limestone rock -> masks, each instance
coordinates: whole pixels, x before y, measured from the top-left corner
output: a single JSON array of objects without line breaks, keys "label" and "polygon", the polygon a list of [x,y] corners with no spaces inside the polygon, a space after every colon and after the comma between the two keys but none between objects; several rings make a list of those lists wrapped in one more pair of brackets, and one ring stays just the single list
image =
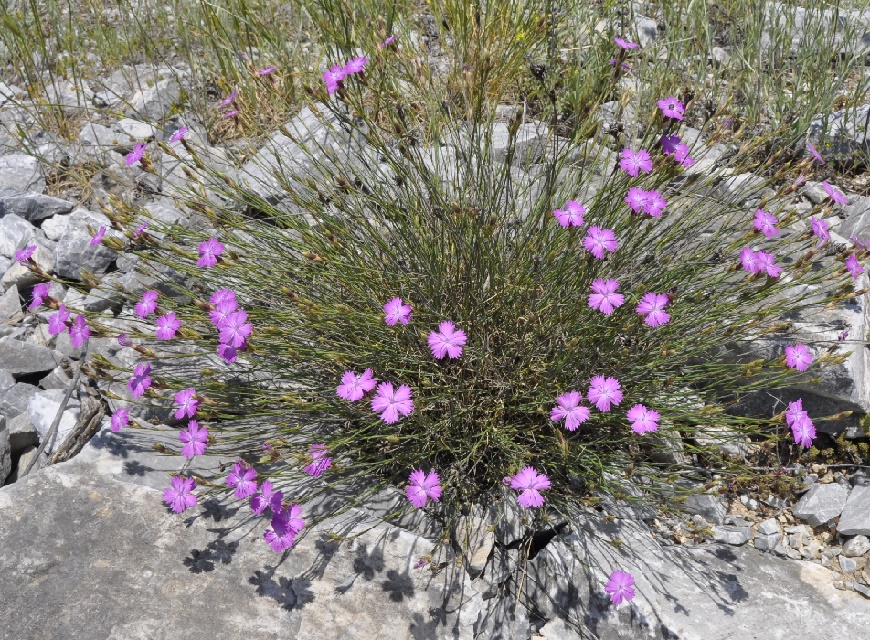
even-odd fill
[{"label": "limestone rock", "polygon": [[0,297],[0,322],[11,322],[18,319],[22,316],[22,310],[21,301],[17,286],[13,284]]},{"label": "limestone rock", "polygon": [[22,154],[9,154],[0,156],[0,189],[17,193],[34,192],[43,193],[46,185],[41,168],[37,159],[31,156]]},{"label": "limestone rock", "polygon": [[751,529],[747,526],[717,525],[712,528],[714,535],[714,540],[728,544],[738,546],[747,543],[750,538]]},{"label": "limestone rock", "polygon": [[0,488],[3,485],[5,480],[12,470],[12,463],[11,458],[12,452],[8,428],[6,428],[6,420],[5,416],[0,415]]},{"label": "limestone rock", "polygon": [[172,107],[180,98],[181,89],[177,81],[172,78],[166,78],[157,82],[154,86],[137,90],[131,97],[129,102],[130,106],[125,115],[149,122],[162,120],[169,112]]},{"label": "limestone rock", "polygon": [[[40,437],[40,441],[44,441],[49,434],[50,428],[62,403],[66,390],[52,389],[35,393],[28,405],[28,413],[30,420]],[[59,423],[56,435],[46,449],[49,454],[53,453],[62,445],[78,423],[79,415],[79,401],[74,393],[65,407]]]},{"label": "limestone rock", "polygon": [[4,415],[7,419],[13,418],[26,410],[31,398],[38,390],[35,386],[25,383],[18,382],[0,395],[0,414]]},{"label": "limestone rock", "polygon": [[727,510],[727,506],[724,498],[718,495],[704,494],[697,494],[688,496],[685,502],[685,509],[688,513],[700,515],[713,524],[723,524]]},{"label": "limestone rock", "polygon": [[9,215],[15,215],[30,222],[42,220],[56,215],[69,213],[74,205],[68,201],[33,192],[20,193],[10,190],[8,191],[0,191],[0,218]]},{"label": "limestone rock", "polygon": [[843,554],[848,557],[859,557],[865,555],[870,549],[870,539],[865,535],[858,535],[844,543],[843,548]]},{"label": "limestone rock", "polygon": [[457,543],[462,550],[464,565],[471,577],[475,578],[482,573],[495,544],[495,535],[493,529],[482,507],[476,504],[471,514],[467,516],[461,516],[458,520],[455,534]]},{"label": "limestone rock", "polygon": [[801,499],[793,509],[794,516],[806,522],[813,527],[819,526],[828,522],[841,514],[849,496],[849,489],[839,484],[833,483],[831,484],[815,484]]},{"label": "limestone rock", "polygon": [[[859,535],[870,536],[870,485],[860,485],[853,488],[842,509],[842,513],[837,528],[838,532],[843,535]],[[831,487],[840,485],[827,485]]]},{"label": "limestone rock", "polygon": [[0,338],[0,367],[8,371],[15,376],[26,375],[51,371],[59,362],[58,354],[47,348],[8,337]]},{"label": "limestone rock", "polygon": [[[67,228],[57,243],[56,254],[56,271],[59,276],[77,280],[81,280],[81,269],[85,268],[96,274],[103,274],[118,255],[101,243],[95,246],[89,246],[94,233],[102,226],[111,227],[108,218],[101,214],[78,208],[71,214]],[[109,234],[115,233],[111,230]]]},{"label": "limestone rock", "polygon": [[28,412],[25,411],[15,417],[7,420],[7,428],[12,454],[19,454],[29,447],[34,446],[38,444],[38,435],[30,420]]}]

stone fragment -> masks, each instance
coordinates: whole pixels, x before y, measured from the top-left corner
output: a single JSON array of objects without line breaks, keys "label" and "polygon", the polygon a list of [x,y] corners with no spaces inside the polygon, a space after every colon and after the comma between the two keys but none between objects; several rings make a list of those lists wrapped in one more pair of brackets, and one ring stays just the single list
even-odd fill
[{"label": "stone fragment", "polygon": [[[7,478],[6,485],[14,483],[23,476],[25,470],[26,470],[33,460],[37,459],[38,450],[36,446],[30,446],[23,451],[20,456],[16,467]],[[40,467],[40,463],[35,463],[31,469],[30,473],[32,473]],[[44,453],[42,458],[45,458]]]},{"label": "stone fragment", "polygon": [[806,522],[813,527],[819,526],[828,522],[841,514],[849,496],[849,489],[839,484],[833,483],[831,484],[816,484],[803,496],[793,510],[794,516]]},{"label": "stone fragment", "polygon": [[21,301],[17,286],[13,284],[0,297],[0,323],[6,322],[10,323],[15,320],[19,319],[22,315],[22,310]]},{"label": "stone fragment", "polygon": [[839,564],[841,571],[845,574],[854,574],[857,569],[857,565],[855,559],[848,557],[844,555],[840,555],[838,558]]},{"label": "stone fragment", "polygon": [[[48,435],[52,424],[62,404],[66,391],[59,389],[52,389],[35,393],[28,405],[29,418],[39,435],[40,441],[44,441]],[[63,444],[67,437],[73,430],[78,422],[79,416],[79,401],[73,393],[63,412],[57,428],[57,433],[45,450],[51,455]]]},{"label": "stone fragment", "polygon": [[754,539],[755,548],[762,551],[772,551],[781,546],[779,543],[782,535],[778,532],[769,534],[757,534]]},{"label": "stone fragment", "polygon": [[855,197],[850,204],[843,209],[843,213],[846,217],[837,230],[838,234],[845,238],[856,237],[863,241],[870,239],[870,196]]},{"label": "stone fragment", "polygon": [[859,106],[854,106],[825,115],[817,115],[810,125],[809,134],[809,140],[814,144],[824,157],[842,162],[848,162],[854,157],[867,152],[870,147],[869,132],[863,128],[870,112],[870,103]]},{"label": "stone fragment", "polygon": [[26,375],[51,371],[59,362],[59,354],[45,347],[18,340],[8,337],[0,338],[0,368],[7,370],[14,376]]},{"label": "stone fragment", "polygon": [[4,369],[0,369],[0,395],[1,395],[15,384],[15,380],[11,373]]},{"label": "stone fragment", "polygon": [[859,557],[867,554],[870,549],[870,539],[865,535],[858,535],[850,539],[843,544],[843,554],[849,557]]},{"label": "stone fragment", "polygon": [[750,528],[745,526],[721,525],[717,525],[712,528],[714,535],[714,540],[728,544],[737,546],[745,544],[750,539]]},{"label": "stone fragment", "polygon": [[37,159],[31,156],[22,154],[8,154],[0,156],[0,190],[9,191],[17,193],[33,192],[42,193],[46,185],[41,168]]},{"label": "stone fragment", "polygon": [[37,387],[26,383],[17,382],[0,396],[0,414],[3,414],[8,419],[15,417],[26,410],[31,397],[38,391]]},{"label": "stone fragment", "polygon": [[853,488],[843,508],[837,528],[838,532],[843,535],[859,535],[870,536],[870,485],[861,485]]},{"label": "stone fragment", "polygon": [[20,193],[11,190],[7,191],[0,191],[0,218],[9,215],[15,215],[30,222],[42,220],[58,215],[68,213],[72,210],[74,205],[68,201],[34,192]]},{"label": "stone fragment", "polygon": [[[102,214],[78,208],[71,214],[67,228],[59,240],[56,249],[56,273],[62,277],[77,280],[81,280],[81,269],[85,268],[96,274],[102,274],[116,258],[118,254],[108,248],[102,243],[95,246],[90,246],[91,239],[101,226],[111,229],[110,221]],[[109,234],[116,233],[109,230]]]},{"label": "stone fragment", "polygon": [[780,529],[778,521],[774,518],[770,518],[760,523],[758,529],[758,533],[765,535],[769,535],[775,533],[779,533]]},{"label": "stone fragment", "polygon": [[724,498],[718,495],[704,494],[696,494],[688,496],[685,502],[685,509],[688,513],[700,515],[713,524],[723,524],[727,510],[727,506]]},{"label": "stone fragment", "polygon": [[538,634],[545,640],[583,640],[583,636],[578,632],[580,631],[560,618],[555,618],[548,621],[544,626],[539,629]]},{"label": "stone fragment", "polygon": [[66,368],[61,364],[50,372],[46,377],[39,381],[39,387],[46,390],[51,389],[67,389],[72,381],[72,378],[69,373],[68,367]]},{"label": "stone fragment", "polygon": [[13,454],[18,454],[27,448],[38,444],[38,435],[30,420],[28,412],[24,411],[19,415],[7,420],[7,428],[9,435],[11,449]]},{"label": "stone fragment", "polygon": [[127,142],[134,144],[143,142],[147,139],[156,136],[157,130],[153,125],[130,118],[123,118],[118,121],[116,125],[125,135]]},{"label": "stone fragment", "polygon": [[6,426],[6,417],[0,414],[0,487],[2,487],[7,477],[10,473],[12,469],[12,462],[11,458],[12,454],[9,432]]},{"label": "stone fragment", "polygon": [[495,542],[495,535],[484,510],[479,505],[475,505],[470,515],[460,517],[457,522],[456,529],[456,540],[463,553],[464,565],[472,578],[475,578],[481,574],[493,549]]},{"label": "stone fragment", "polygon": [[173,77],[157,81],[154,86],[137,90],[130,98],[126,115],[149,122],[162,120],[168,113],[172,106],[178,102],[181,90],[178,83]]},{"label": "stone fragment", "polygon": [[41,228],[47,239],[57,242],[68,227],[70,215],[57,215],[42,222]]}]

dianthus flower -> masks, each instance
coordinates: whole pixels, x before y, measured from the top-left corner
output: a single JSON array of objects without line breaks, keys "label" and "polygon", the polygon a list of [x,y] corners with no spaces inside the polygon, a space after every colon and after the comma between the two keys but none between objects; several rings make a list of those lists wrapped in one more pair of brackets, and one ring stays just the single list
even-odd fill
[{"label": "dianthus flower", "polygon": [[273,66],[268,67],[261,70],[257,71],[257,75],[261,77],[270,75],[271,74],[275,71],[276,71],[278,67],[273,65]]},{"label": "dianthus flower", "polygon": [[635,213],[640,212],[644,208],[646,200],[648,196],[648,192],[638,187],[631,187],[628,191],[624,200]]},{"label": "dianthus flower", "polygon": [[226,479],[226,485],[231,488],[235,488],[234,496],[239,499],[243,499],[252,495],[257,492],[258,485],[256,481],[257,475],[256,470],[246,465],[244,461],[239,461],[234,464],[232,469]]},{"label": "dianthus flower", "polygon": [[639,47],[638,43],[631,42],[624,39],[620,37],[614,37],[614,42],[622,49],[634,49]]},{"label": "dianthus flower", "polygon": [[228,364],[234,363],[237,359],[238,355],[238,350],[234,347],[230,345],[226,344],[219,344],[217,348],[217,352],[219,356],[223,358]]},{"label": "dianthus flower", "polygon": [[169,140],[170,143],[180,142],[185,136],[189,129],[185,126],[182,126],[173,133]]},{"label": "dianthus flower", "polygon": [[222,117],[226,119],[227,118],[231,118],[235,117],[239,115],[239,110],[233,110],[222,114]]},{"label": "dianthus flower", "polygon": [[754,217],[753,225],[757,230],[762,232],[768,239],[780,235],[780,231],[776,228],[777,218],[773,215],[760,208],[756,210]]},{"label": "dianthus flower", "polygon": [[179,439],[184,445],[182,449],[182,455],[187,458],[192,458],[197,455],[201,455],[206,451],[209,432],[206,427],[199,428],[198,420],[190,420],[187,429],[179,433]]},{"label": "dianthus flower", "polygon": [[32,291],[32,300],[28,307],[31,310],[36,308],[43,304],[44,300],[48,296],[50,285],[49,283],[38,283]]},{"label": "dianthus flower", "polygon": [[328,448],[323,444],[313,444],[309,450],[309,454],[312,458],[312,462],[305,466],[304,470],[306,474],[314,477],[318,477],[326,470],[331,467],[332,460],[328,455]]},{"label": "dianthus flower", "polygon": [[238,94],[238,90],[234,88],[229,96],[219,103],[217,107],[222,108],[228,106],[231,104]]},{"label": "dianthus flower", "polygon": [[73,348],[81,348],[85,342],[90,338],[90,330],[84,315],[79,314],[74,320],[69,327],[70,343]]},{"label": "dianthus flower", "polygon": [[224,327],[231,314],[238,310],[238,305],[235,297],[223,299],[217,303],[214,309],[209,312],[209,320],[219,331]]},{"label": "dianthus flower", "polygon": [[614,279],[603,280],[597,278],[591,285],[590,289],[594,292],[589,295],[588,303],[590,307],[599,311],[607,315],[611,315],[615,309],[623,304],[624,300],[624,296],[616,292],[620,284]]},{"label": "dianthus flower", "polygon": [[323,73],[323,79],[325,83],[328,94],[333,94],[338,88],[345,75],[344,69],[342,65],[334,65]]},{"label": "dianthus flower", "polygon": [[752,273],[757,273],[760,269],[757,257],[757,253],[749,247],[744,247],[740,254],[741,263],[744,269]]},{"label": "dianthus flower", "polygon": [[663,210],[667,206],[667,202],[657,190],[645,191],[645,199],[642,204],[642,208],[643,212],[653,217],[657,218],[661,217]]},{"label": "dianthus flower", "polygon": [[401,298],[396,297],[386,303],[383,307],[385,315],[385,323],[389,326],[393,326],[399,323],[406,326],[410,321],[410,316],[412,312],[412,307],[408,304],[404,304]]},{"label": "dianthus flower", "polygon": [[110,427],[112,432],[117,432],[129,423],[129,410],[123,407],[118,407],[111,417],[110,422]]},{"label": "dianthus flower", "polygon": [[61,303],[59,306],[57,311],[49,317],[48,328],[49,335],[55,335],[64,332],[67,328],[66,323],[71,315],[66,309],[65,305]]},{"label": "dianthus flower", "polygon": [[423,470],[413,470],[409,477],[409,484],[406,488],[406,496],[413,506],[420,508],[424,507],[430,499],[435,502],[439,501],[442,494],[442,489],[438,472],[432,471],[427,475]]},{"label": "dianthus flower", "polygon": [[31,245],[17,251],[16,252],[14,257],[15,261],[24,264],[30,259],[37,248],[37,245]]},{"label": "dianthus flower", "polygon": [[105,226],[101,226],[97,232],[93,236],[89,243],[90,246],[94,246],[101,243],[105,236],[107,229]]},{"label": "dianthus flower", "polygon": [[825,165],[825,161],[821,155],[818,152],[812,143],[808,143],[807,148],[811,154],[812,158],[819,162],[820,164]]},{"label": "dianthus flower", "polygon": [[632,423],[631,427],[634,432],[640,434],[657,431],[660,414],[653,410],[647,408],[641,404],[635,404],[627,413],[627,418]]},{"label": "dianthus flower", "polygon": [[573,390],[557,397],[557,406],[552,408],[550,417],[552,421],[560,421],[565,419],[564,428],[573,432],[590,417],[590,411],[588,407],[578,405],[582,399],[581,393],[575,390]]},{"label": "dianthus flower", "polygon": [[197,266],[204,268],[209,268],[214,266],[217,262],[219,257],[223,252],[225,247],[220,241],[212,237],[200,244],[198,249],[201,257],[197,260]]},{"label": "dianthus flower", "polygon": [[690,150],[687,144],[681,143],[676,146],[673,155],[674,160],[679,163],[684,167],[689,167],[695,164],[695,160],[689,153]]},{"label": "dianthus flower", "polygon": [[831,185],[825,180],[822,184],[823,188],[828,195],[835,204],[849,204],[848,199],[837,189]]},{"label": "dianthus flower", "polygon": [[612,405],[619,405],[623,398],[620,382],[616,378],[599,376],[595,376],[591,380],[587,398],[596,405],[599,411],[605,412],[609,411]]},{"label": "dianthus flower", "polygon": [[662,135],[660,142],[664,155],[673,155],[678,145],[682,143],[681,138],[677,135],[666,136],[668,135]]},{"label": "dianthus flower", "polygon": [[165,489],[163,497],[163,501],[170,506],[175,513],[180,513],[197,504],[197,496],[191,493],[196,487],[194,479],[180,476],[173,476],[171,482],[171,486]]},{"label": "dianthus flower", "polygon": [[520,492],[517,498],[517,502],[524,508],[540,507],[544,504],[545,498],[539,492],[550,489],[551,483],[548,477],[543,474],[538,474],[535,468],[531,466],[527,466],[513,476],[508,479],[511,488]]},{"label": "dianthus flower", "polygon": [[853,278],[857,280],[859,277],[859,275],[865,271],[854,254],[850,254],[849,258],[846,260],[845,265],[851,274]]},{"label": "dianthus flower", "polygon": [[446,356],[452,359],[458,358],[462,355],[463,347],[467,341],[467,336],[462,329],[457,330],[452,322],[448,321],[442,321],[438,327],[438,331],[432,331],[428,337],[428,342],[432,355],[437,359],[442,359]]},{"label": "dianthus flower", "polygon": [[808,367],[813,361],[813,356],[805,345],[799,344],[785,347],[785,353],[786,363],[789,368],[795,368],[801,372],[806,371]]},{"label": "dianthus flower", "polygon": [[293,504],[287,509],[273,515],[271,522],[271,529],[267,529],[264,534],[264,538],[275,552],[279,552],[290,548],[294,545],[297,534],[304,528],[305,524],[304,519],[301,518],[301,506],[297,504]]},{"label": "dianthus flower", "polygon": [[811,217],[811,226],[813,234],[820,239],[816,246],[821,246],[831,239],[828,223],[822,218]]},{"label": "dianthus flower", "polygon": [[378,380],[373,377],[372,369],[368,368],[361,374],[357,374],[353,371],[345,371],[341,379],[342,384],[337,387],[336,393],[340,398],[354,402],[362,398],[364,394],[370,391],[376,387]]},{"label": "dianthus flower", "polygon": [[140,302],[136,303],[134,307],[134,314],[141,318],[145,318],[156,310],[157,306],[157,299],[159,295],[158,291],[145,291],[142,295]]},{"label": "dianthus flower", "polygon": [[174,397],[174,401],[178,408],[175,413],[175,418],[180,420],[186,417],[191,418],[195,415],[200,401],[196,397],[196,391],[193,387],[179,391]]},{"label": "dianthus flower", "polygon": [[585,223],[583,217],[586,213],[585,207],[581,204],[573,200],[567,202],[564,209],[555,209],[553,213],[561,227],[579,226]]},{"label": "dianthus flower", "polygon": [[349,76],[349,75],[361,72],[364,68],[367,61],[366,57],[358,57],[352,59],[345,64],[343,68],[343,72],[345,77]]},{"label": "dianthus flower", "polygon": [[642,298],[636,309],[637,313],[645,316],[644,322],[649,326],[654,327],[668,323],[670,319],[670,315],[664,311],[664,307],[668,305],[670,300],[667,294],[662,294],[651,292],[647,292]]},{"label": "dianthus flower", "polygon": [[119,344],[124,347],[132,347],[133,343],[129,336],[125,333],[118,334],[117,340]]},{"label": "dianthus flower", "polygon": [[811,448],[813,439],[817,436],[815,427],[808,416],[798,420],[794,421],[791,426],[792,431],[795,443],[805,448]]},{"label": "dianthus flower", "polygon": [[782,271],[782,268],[775,265],[773,255],[764,251],[759,251],[755,253],[755,259],[758,266],[758,272],[764,271],[770,278],[778,278]]},{"label": "dianthus flower", "polygon": [[251,335],[253,329],[252,324],[247,322],[248,317],[246,312],[240,309],[229,315],[220,330],[220,342],[231,346],[238,349],[243,347],[246,343],[247,338]]},{"label": "dianthus flower", "polygon": [[633,587],[635,583],[633,576],[630,573],[617,570],[611,573],[609,580],[605,587],[605,592],[610,594],[611,603],[615,605],[619,605],[623,602],[630,602],[635,596],[635,591]]},{"label": "dianthus flower", "polygon": [[599,260],[605,258],[605,251],[610,252],[615,252],[618,247],[614,232],[610,229],[605,229],[595,226],[591,226],[583,240],[583,247]]},{"label": "dianthus flower", "polygon": [[169,340],[173,338],[181,325],[181,321],[176,318],[174,312],[170,312],[158,317],[156,323],[156,338],[162,340]]},{"label": "dianthus flower", "polygon": [[802,398],[789,403],[789,407],[785,414],[785,418],[787,423],[790,427],[798,421],[805,419],[808,419],[808,415],[806,411],[802,409]]},{"label": "dianthus flower", "polygon": [[151,369],[150,363],[140,363],[135,366],[132,379],[128,382],[128,388],[131,392],[134,399],[141,397],[152,384],[152,378],[149,376]]},{"label": "dianthus flower", "polygon": [[683,103],[673,96],[670,96],[662,100],[658,100],[657,104],[665,117],[676,119],[682,121],[684,118],[685,109]]},{"label": "dianthus flower", "polygon": [[393,35],[391,35],[382,43],[379,46],[380,50],[385,48],[397,40],[397,36]]},{"label": "dianthus flower", "polygon": [[138,162],[142,160],[146,147],[145,143],[139,143],[135,145],[133,150],[125,156],[125,162],[127,166],[133,166]]},{"label": "dianthus flower", "polygon": [[280,491],[275,491],[273,485],[270,481],[267,480],[262,483],[260,490],[260,494],[252,496],[250,502],[251,508],[254,514],[261,515],[268,506],[274,514],[280,513],[283,509],[282,501],[284,494]]},{"label": "dianthus flower", "polygon": [[374,412],[381,412],[380,418],[388,424],[392,424],[399,420],[399,414],[407,416],[412,413],[414,406],[412,399],[412,390],[406,385],[402,385],[394,391],[392,383],[386,382],[382,382],[378,385],[376,394],[371,403],[371,407]]},{"label": "dianthus flower", "polygon": [[145,231],[149,224],[146,220],[131,236],[135,239],[141,236]]},{"label": "dianthus flower", "polygon": [[636,152],[630,148],[622,149],[620,164],[621,169],[625,171],[633,177],[638,177],[640,170],[647,174],[651,172],[653,166],[651,158],[648,152],[642,149]]},{"label": "dianthus flower", "polygon": [[236,301],[236,294],[234,290],[230,289],[220,289],[211,295],[209,302],[213,304],[217,305],[230,301],[228,300]]}]

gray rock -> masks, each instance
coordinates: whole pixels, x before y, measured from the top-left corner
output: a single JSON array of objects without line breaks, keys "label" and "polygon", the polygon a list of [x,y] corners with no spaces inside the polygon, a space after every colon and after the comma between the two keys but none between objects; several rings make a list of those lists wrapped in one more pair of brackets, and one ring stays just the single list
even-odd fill
[{"label": "gray rock", "polygon": [[35,227],[22,218],[16,215],[11,214],[0,218],[0,255],[12,258],[16,251],[26,246],[35,244],[39,234]]},{"label": "gray rock", "polygon": [[507,124],[497,123],[493,126],[492,139],[490,151],[492,161],[499,163],[505,162],[509,150],[513,149],[512,165],[522,168],[526,168],[541,161],[546,151],[546,144],[549,133],[549,129],[546,124],[538,122],[528,122],[519,125],[512,142]]},{"label": "gray rock", "polygon": [[25,383],[18,382],[6,391],[0,397],[0,413],[8,419],[12,418],[27,410],[27,407],[31,398],[39,390],[35,386]]},{"label": "gray rock", "polygon": [[842,510],[837,530],[841,535],[861,535],[870,536],[870,485],[854,486]]},{"label": "gray rock", "polygon": [[[36,460],[38,455],[38,450],[36,446],[31,446],[24,450],[19,457],[17,466],[13,470],[6,482],[7,485],[17,482],[23,475],[25,470],[30,466],[32,461]],[[34,462],[30,474],[42,467],[48,458],[44,452],[40,461]]]},{"label": "gray rock", "polygon": [[854,106],[826,115],[817,115],[810,125],[809,134],[809,141],[813,143],[822,155],[839,163],[848,162],[856,156],[867,153],[870,149],[866,125],[870,108],[870,103],[860,106]]},{"label": "gray rock", "polygon": [[494,533],[497,541],[503,546],[512,545],[523,538],[526,534],[525,511],[516,501],[516,493],[507,487],[501,487],[501,499],[493,504],[490,508],[490,520],[495,523]]},{"label": "gray rock", "polygon": [[685,502],[685,509],[688,513],[700,515],[713,524],[723,524],[727,510],[727,506],[724,498],[718,495],[702,494],[694,494],[688,496]]},{"label": "gray rock", "polygon": [[483,508],[476,504],[470,516],[461,516],[458,520],[455,533],[457,542],[462,551],[464,565],[471,577],[475,578],[482,573],[495,544],[495,534]]},{"label": "gray rock", "polygon": [[583,640],[583,636],[580,634],[579,630],[573,627],[563,620],[559,618],[555,618],[550,620],[542,627],[538,631],[539,636],[547,640]]},{"label": "gray rock", "polygon": [[7,420],[7,427],[11,449],[13,454],[19,454],[30,446],[34,446],[38,444],[38,434],[31,422],[27,410],[15,417]]},{"label": "gray rock", "polygon": [[657,25],[656,21],[651,18],[644,16],[635,16],[634,23],[637,34],[639,44],[643,47],[647,47],[651,42],[657,38],[658,34]]},{"label": "gray rock", "polygon": [[54,241],[58,241],[68,227],[70,215],[57,215],[42,222],[41,228],[47,239]]},{"label": "gray rock", "polygon": [[21,301],[17,286],[14,284],[8,288],[4,294],[0,295],[0,322],[11,322],[18,319],[22,316],[22,310]]},{"label": "gray rock", "polygon": [[727,50],[719,47],[712,47],[710,58],[715,67],[723,67],[727,66],[730,60],[730,55]]},{"label": "gray rock", "polygon": [[0,156],[0,190],[11,191],[17,193],[34,192],[43,193],[46,185],[41,168],[37,159],[31,156],[22,154],[8,154]]},{"label": "gray rock", "polygon": [[[81,269],[85,268],[96,274],[102,274],[116,258],[118,254],[108,248],[102,243],[95,246],[89,246],[94,233],[103,225],[110,229],[110,221],[104,215],[78,208],[70,216],[69,224],[58,242],[56,250],[56,273],[62,277],[77,280],[81,280]],[[109,231],[106,235],[115,235],[114,231]]]},{"label": "gray rock", "polygon": [[857,569],[857,563],[853,558],[847,557],[844,555],[840,555],[838,558],[839,564],[841,571],[845,574],[854,574]]},{"label": "gray rock", "polygon": [[0,396],[15,385],[15,380],[11,373],[4,369],[0,369]]},{"label": "gray rock", "polygon": [[39,382],[39,386],[43,389],[67,389],[72,380],[72,378],[69,373],[68,366],[66,369],[62,364],[54,369],[44,378]]},{"label": "gray rock", "polygon": [[813,527],[823,525],[841,514],[849,496],[849,489],[839,484],[816,484],[805,494],[793,509],[794,516],[806,522]]},{"label": "gray rock", "polygon": [[53,76],[51,82],[45,89],[45,100],[56,107],[63,107],[63,111],[71,113],[86,111],[94,107],[89,98],[94,95],[87,82],[80,78],[69,80],[57,76]]},{"label": "gray rock", "polygon": [[769,535],[780,532],[779,522],[774,518],[770,518],[760,523],[758,529],[758,533],[765,535]]},{"label": "gray rock", "polygon": [[84,125],[79,136],[81,143],[87,146],[107,151],[123,145],[121,143],[122,137],[118,132],[106,126],[90,122]]},{"label": "gray rock", "polygon": [[40,193],[23,193],[19,194],[13,191],[0,191],[0,218],[9,215],[15,215],[27,221],[39,221],[60,214],[65,214],[72,210],[73,204],[65,200],[44,195]]},{"label": "gray rock", "polygon": [[849,557],[859,557],[865,555],[870,549],[870,539],[865,535],[858,535],[850,539],[843,544],[843,554]]},{"label": "gray rock", "polygon": [[117,122],[117,127],[123,132],[130,143],[134,144],[143,142],[147,139],[152,138],[157,134],[157,129],[153,125],[130,118],[123,118]]},{"label": "gray rock", "polygon": [[2,487],[7,477],[11,473],[12,467],[12,452],[8,428],[6,428],[6,420],[5,416],[0,415],[0,487]]},{"label": "gray rock", "polygon": [[780,544],[781,534],[777,531],[776,533],[766,534],[757,534],[754,539],[755,548],[761,551],[774,551]]},{"label": "gray rock", "polygon": [[[40,437],[40,441],[44,441],[48,435],[52,424],[62,403],[67,390],[55,389],[36,392],[28,404],[28,413],[30,420]],[[79,403],[74,392],[65,408],[58,426],[56,435],[46,449],[49,454],[54,453],[62,445],[73,430],[78,422],[80,410]]]},{"label": "gray rock", "polygon": [[728,544],[737,546],[742,545],[748,542],[750,538],[751,529],[747,526],[717,525],[712,528],[714,535],[714,540]]},{"label": "gray rock", "polygon": [[59,362],[59,354],[47,348],[8,337],[0,338],[0,368],[5,369],[15,376],[47,372],[52,370]]},{"label": "gray rock", "polygon": [[159,81],[152,87],[137,90],[130,98],[129,107],[126,112],[127,116],[150,122],[163,120],[171,109],[179,100],[181,92],[178,82],[172,77]]}]

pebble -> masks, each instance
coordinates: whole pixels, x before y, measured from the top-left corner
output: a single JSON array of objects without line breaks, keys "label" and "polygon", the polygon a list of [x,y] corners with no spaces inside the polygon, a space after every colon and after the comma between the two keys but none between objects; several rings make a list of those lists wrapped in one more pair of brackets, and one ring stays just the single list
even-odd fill
[{"label": "pebble", "polygon": [[843,546],[843,554],[847,557],[856,557],[865,555],[870,549],[870,540],[867,536],[859,535],[846,541]]}]

